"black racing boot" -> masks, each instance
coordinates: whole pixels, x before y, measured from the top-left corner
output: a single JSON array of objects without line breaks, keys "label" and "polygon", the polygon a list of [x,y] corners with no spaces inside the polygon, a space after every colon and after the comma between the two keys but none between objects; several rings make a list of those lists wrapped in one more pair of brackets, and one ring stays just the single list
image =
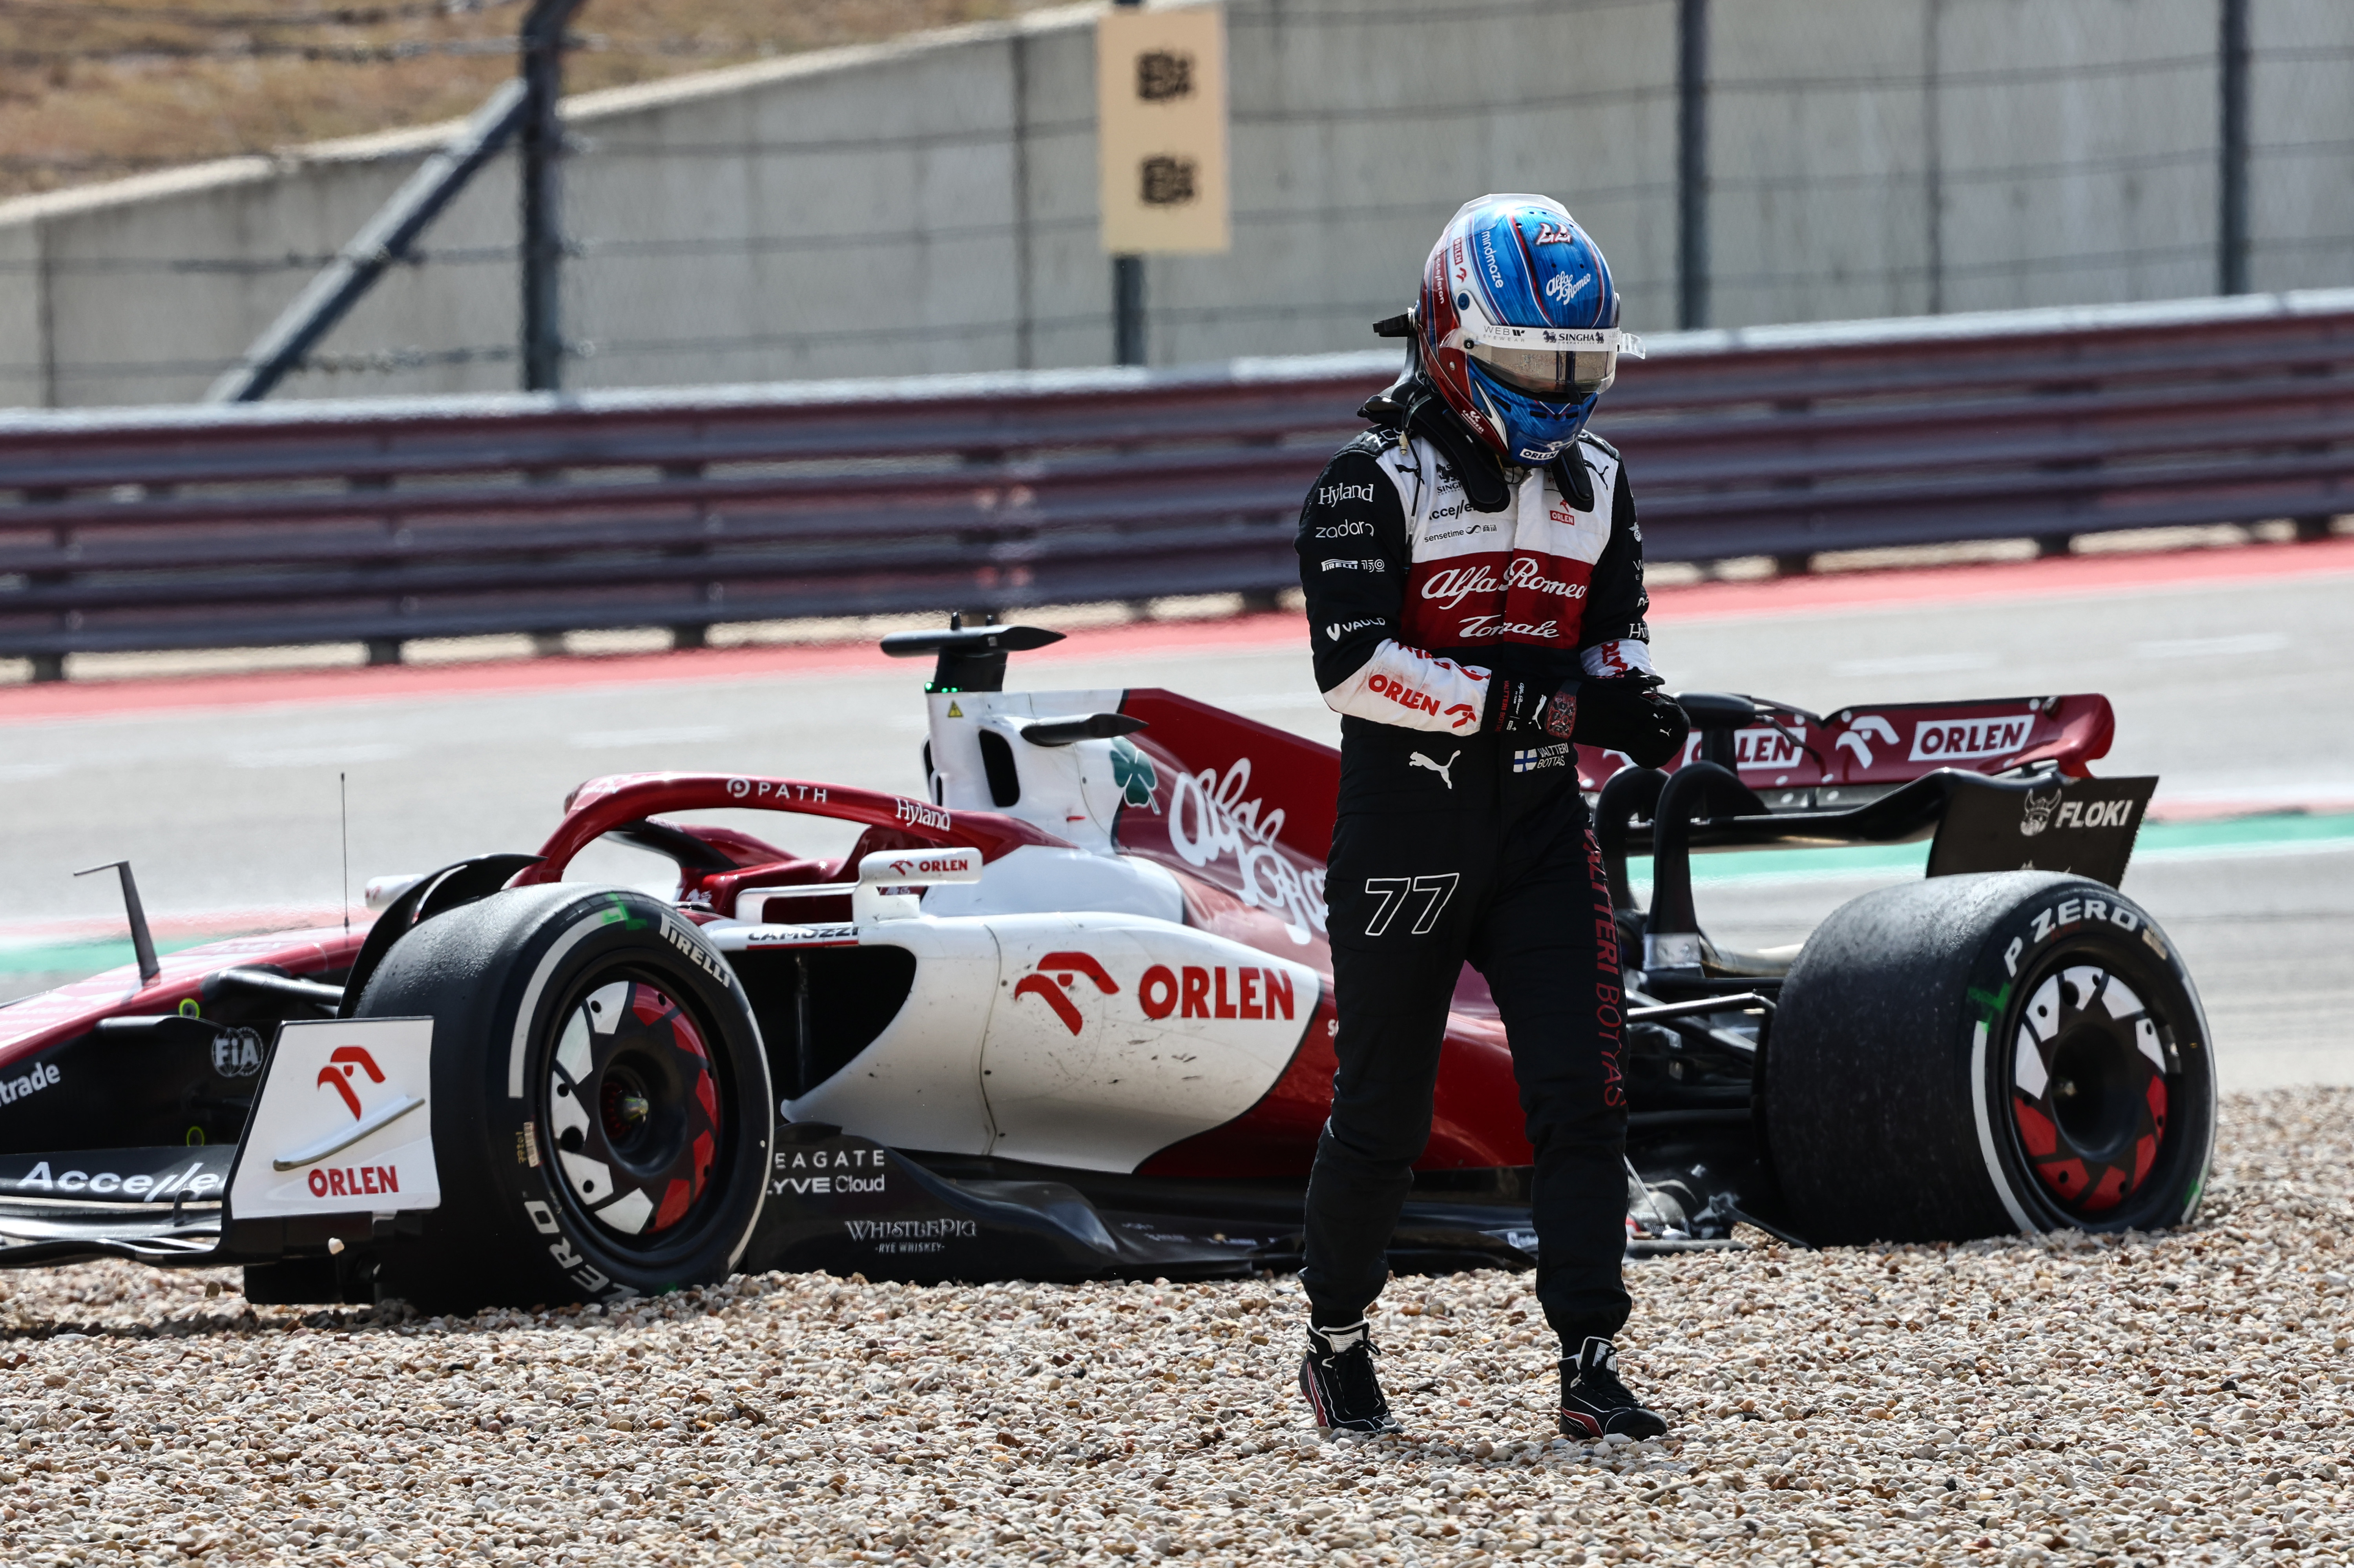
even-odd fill
[{"label": "black racing boot", "polygon": [[1308,1329],[1309,1347],[1299,1371],[1299,1385],[1310,1406],[1320,1432],[1346,1431],[1373,1434],[1398,1431],[1381,1390],[1372,1359],[1375,1352],[1365,1319],[1351,1325],[1320,1329],[1311,1324]]},{"label": "black racing boot", "polygon": [[1608,1339],[1587,1337],[1576,1357],[1560,1361],[1562,1389],[1559,1430],[1566,1437],[1593,1440],[1615,1434],[1637,1440],[1663,1435],[1667,1428],[1663,1418],[1637,1401],[1618,1378],[1616,1349]]}]

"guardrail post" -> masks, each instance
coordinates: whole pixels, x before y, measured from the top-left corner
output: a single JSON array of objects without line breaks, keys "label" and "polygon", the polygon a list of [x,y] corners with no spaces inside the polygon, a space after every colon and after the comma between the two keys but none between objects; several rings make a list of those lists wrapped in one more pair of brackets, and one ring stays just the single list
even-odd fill
[{"label": "guardrail post", "polygon": [[[707,646],[710,621],[681,620],[668,626],[673,651],[697,650]],[[707,471],[705,463],[691,461],[661,464],[659,471],[663,482],[692,482],[702,479]],[[709,543],[701,541],[666,547],[663,553],[676,559],[709,556]],[[725,596],[724,583],[713,580],[697,585],[705,605],[716,605]],[[693,505],[692,514],[698,526],[709,532],[715,525],[707,506],[699,501]]]},{"label": "guardrail post", "polygon": [[[30,653],[31,679],[36,683],[59,682],[65,678],[65,654],[61,652]],[[71,579],[69,572],[28,572],[26,581],[34,588],[60,587]],[[41,488],[25,490],[23,499],[29,504],[63,502],[68,496],[64,489]],[[71,530],[61,526],[55,531],[55,540],[61,556],[72,549]],[[70,626],[70,609],[57,618],[61,628]]]},{"label": "guardrail post", "polygon": [[1707,164],[1707,40],[1708,0],[1680,0],[1678,21],[1678,325],[1690,331],[1709,324],[1709,272]]},{"label": "guardrail post", "polygon": [[2249,236],[2248,210],[2250,38],[2248,0],[2221,0],[2219,223],[2218,290],[2222,294],[2241,294],[2249,291],[2248,263]]},{"label": "guardrail post", "polygon": [[[387,533],[383,555],[368,558],[365,565],[379,565],[393,577],[387,588],[397,591],[405,532],[397,514],[388,510],[375,519]],[[366,664],[372,667],[403,663],[403,640],[397,637],[379,636],[362,638]],[[345,482],[347,492],[361,493],[390,492],[394,482],[389,473],[349,473]],[[396,597],[391,601],[397,611],[410,601]]]},{"label": "guardrail post", "polygon": [[[1776,554],[1772,557],[1776,577],[1806,576],[1812,568],[1813,552],[1808,548]],[[1776,402],[1773,409],[1777,416],[1789,415],[1794,420],[1802,419],[1813,411],[1814,404],[1812,399],[1799,398]],[[1796,475],[1775,482],[1774,488],[1780,490],[1810,490],[1815,488],[1815,480],[1809,475]]]}]

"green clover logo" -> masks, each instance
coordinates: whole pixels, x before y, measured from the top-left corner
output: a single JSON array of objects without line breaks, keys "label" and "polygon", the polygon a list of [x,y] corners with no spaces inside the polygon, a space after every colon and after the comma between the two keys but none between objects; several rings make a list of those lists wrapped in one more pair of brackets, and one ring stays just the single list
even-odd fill
[{"label": "green clover logo", "polygon": [[1140,808],[1150,804],[1157,784],[1157,774],[1150,759],[1124,736],[1111,741],[1111,762],[1114,780],[1121,788],[1123,802],[1128,806]]}]

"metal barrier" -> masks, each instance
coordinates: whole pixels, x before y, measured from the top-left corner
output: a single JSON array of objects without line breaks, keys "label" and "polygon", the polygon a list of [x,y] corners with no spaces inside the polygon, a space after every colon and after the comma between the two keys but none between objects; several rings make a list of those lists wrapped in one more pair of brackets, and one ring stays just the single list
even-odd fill
[{"label": "metal barrier", "polygon": [[[69,652],[364,641],[380,659],[418,637],[660,625],[693,644],[711,624],[801,616],[1023,606],[1227,591],[1267,597],[1298,581],[1291,534],[1303,492],[1398,358],[1386,351],[1172,371],[1090,370],[684,390],[0,414],[0,650],[54,677]],[[1670,334],[1623,371],[1596,423],[1628,455],[1652,560],[1768,555],[1795,565],[1818,551],[2290,517],[2309,534],[2354,506],[2354,291],[2139,306]]]}]

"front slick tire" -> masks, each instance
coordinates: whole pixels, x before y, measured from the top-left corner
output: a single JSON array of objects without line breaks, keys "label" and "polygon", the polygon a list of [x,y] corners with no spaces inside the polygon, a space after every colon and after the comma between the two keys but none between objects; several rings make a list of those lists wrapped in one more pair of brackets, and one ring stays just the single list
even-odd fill
[{"label": "front slick tire", "polygon": [[2070,1228],[2092,1231],[2155,1230],[2186,1223],[2201,1198],[2212,1150],[2217,1099],[2211,1042],[2192,981],[2161,930],[2136,903],[2099,882],[2062,874],[2021,872],[1934,878],[1874,892],[1841,906],[1809,938],[1787,978],[1772,1028],[1762,1088],[1766,1139],[1797,1232],[1818,1243],[1926,1242]]},{"label": "front slick tire", "polygon": [[674,910],[638,892],[556,885],[510,890],[430,919],[400,939],[367,983],[358,1014],[433,1018],[432,1119],[442,1204],[427,1214],[423,1234],[387,1243],[380,1255],[376,1292],[437,1312],[599,1299],[723,1280],[736,1266],[759,1215],[771,1130],[769,1075],[748,1000],[732,969]]}]

